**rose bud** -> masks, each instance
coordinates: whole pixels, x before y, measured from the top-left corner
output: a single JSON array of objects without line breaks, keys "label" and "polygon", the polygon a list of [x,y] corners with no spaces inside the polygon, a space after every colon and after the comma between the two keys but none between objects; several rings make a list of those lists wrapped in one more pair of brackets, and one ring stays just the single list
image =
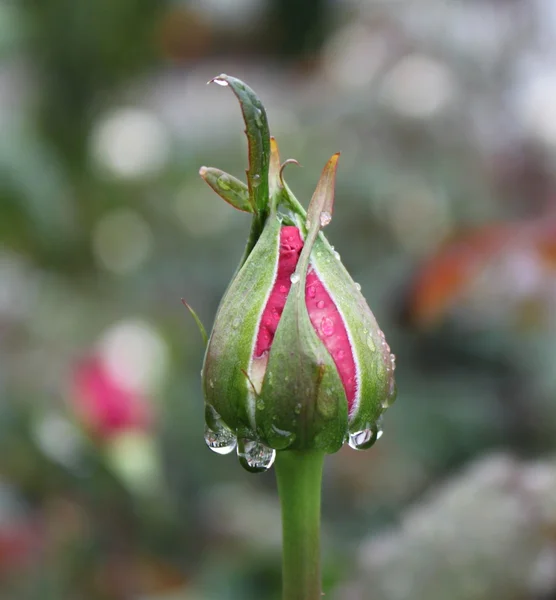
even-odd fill
[{"label": "rose bud", "polygon": [[[247,129],[250,163],[247,173],[248,186],[226,175],[224,188],[217,185],[218,179],[227,174],[203,167],[200,174],[228,202],[253,214],[253,223],[244,258],[220,305],[207,347],[203,369],[203,387],[206,403],[206,441],[210,448],[222,455],[236,448],[242,465],[250,471],[266,470],[273,462],[276,450],[319,450],[329,453],[337,451],[347,439],[354,449],[370,448],[381,434],[380,417],[395,398],[394,357],[360,290],[321,231],[331,220],[338,153],[325,165],[307,213],[284,183],[276,142],[270,140],[265,112],[254,92],[236,79],[221,75],[216,81],[230,86],[239,99]],[[211,184],[207,174],[216,174]]]},{"label": "rose bud", "polygon": [[115,380],[99,356],[93,355],[81,360],[75,365],[70,383],[69,400],[72,408],[79,420],[91,435],[98,440],[108,440],[128,431],[148,431],[151,427],[153,418],[148,400],[137,391],[127,388],[119,381]]}]

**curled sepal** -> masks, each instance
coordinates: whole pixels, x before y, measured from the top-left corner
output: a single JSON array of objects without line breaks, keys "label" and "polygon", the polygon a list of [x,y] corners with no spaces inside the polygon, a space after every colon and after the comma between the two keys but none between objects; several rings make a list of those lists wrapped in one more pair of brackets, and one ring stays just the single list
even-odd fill
[{"label": "curled sepal", "polygon": [[260,100],[253,90],[239,79],[225,74],[221,74],[210,81],[218,84],[230,87],[239,101],[246,128],[248,143],[249,168],[246,169],[250,202],[254,211],[258,215],[259,225],[261,229],[268,212],[269,192],[269,178],[270,136],[266,112]]},{"label": "curled sepal", "polygon": [[222,199],[235,208],[244,212],[253,213],[253,207],[250,202],[249,193],[247,185],[228,173],[216,168],[202,166],[198,173],[203,179]]}]

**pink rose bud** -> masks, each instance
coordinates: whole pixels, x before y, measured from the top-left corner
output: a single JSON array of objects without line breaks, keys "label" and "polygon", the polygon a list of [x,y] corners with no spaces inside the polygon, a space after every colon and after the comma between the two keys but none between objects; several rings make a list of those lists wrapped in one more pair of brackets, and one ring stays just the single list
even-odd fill
[{"label": "pink rose bud", "polygon": [[99,357],[91,356],[81,361],[75,366],[72,376],[70,395],[71,404],[78,418],[93,435],[102,439],[109,439],[122,432],[132,430],[147,430],[151,425],[152,417],[149,405],[146,399],[137,392],[126,387],[109,372]]},{"label": "pink rose bud", "polygon": [[[233,195],[225,196],[231,190],[211,185],[229,203],[236,204],[248,193],[249,201],[243,200],[238,208],[252,207],[253,225],[244,258],[220,305],[207,348],[203,370],[203,386],[206,403],[206,442],[216,452],[224,454],[236,448],[242,465],[250,471],[265,471],[273,462],[276,450],[293,449],[299,450],[318,449],[329,453],[337,451],[346,440],[355,449],[369,449],[381,435],[381,415],[395,399],[396,389],[394,378],[395,359],[360,290],[320,230],[330,223],[333,208],[335,175],[339,154],[334,155],[324,168],[307,213],[284,183],[276,142],[270,141],[265,111],[252,90],[234,78],[221,75],[217,80],[230,86],[240,101],[247,128],[250,162],[248,185],[241,189],[238,180],[226,178],[226,186],[233,180]],[[213,172],[222,178],[222,172],[203,168],[202,175]]]}]

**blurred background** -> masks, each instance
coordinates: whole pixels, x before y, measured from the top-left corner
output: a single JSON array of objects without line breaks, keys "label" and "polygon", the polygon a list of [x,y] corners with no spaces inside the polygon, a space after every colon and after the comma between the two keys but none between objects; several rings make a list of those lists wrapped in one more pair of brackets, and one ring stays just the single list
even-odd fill
[{"label": "blurred background", "polygon": [[241,177],[247,162],[241,115],[232,93],[204,83],[222,71],[246,80],[261,96],[284,158],[297,158],[304,167],[288,170],[289,184],[305,206],[329,155],[341,149],[335,218],[326,233],[361,286],[397,357],[399,400],[384,418],[384,438],[368,453],[345,449],[327,459],[323,506],[323,555],[326,597],[344,600],[548,600],[556,598],[556,183],[556,2],[549,0],[0,0],[0,600],[278,600],[280,584],[280,523],[273,473],[254,476],[242,470],[233,456],[219,457],[204,447],[200,376],[203,348],[196,326],[179,299],[185,297],[208,327],[237,264],[249,229],[249,218],[223,203],[197,176],[200,165],[216,166]]}]

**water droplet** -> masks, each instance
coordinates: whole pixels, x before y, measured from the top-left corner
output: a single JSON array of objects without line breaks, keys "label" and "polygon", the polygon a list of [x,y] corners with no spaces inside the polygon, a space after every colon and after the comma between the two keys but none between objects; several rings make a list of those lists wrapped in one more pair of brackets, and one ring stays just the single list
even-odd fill
[{"label": "water droplet", "polygon": [[255,108],[255,122],[257,126],[257,127],[262,128],[263,126],[262,114],[262,110],[256,107]]},{"label": "water droplet", "polygon": [[379,429],[377,433],[376,440],[378,441],[383,435],[383,430]]},{"label": "water droplet", "polygon": [[325,304],[326,303],[322,300],[319,300],[316,304],[317,308],[322,309],[324,308]]},{"label": "water droplet", "polygon": [[235,330],[236,329],[240,326],[241,322],[242,321],[238,318],[235,318],[232,322],[232,326]]},{"label": "water droplet", "polygon": [[[348,442],[350,447],[356,450],[365,450],[373,446],[379,437],[378,432],[381,430],[376,430],[369,426],[362,430],[354,433],[350,433]],[[379,433],[382,435],[382,432]]]},{"label": "water droplet", "polygon": [[218,185],[222,190],[226,191],[231,189],[230,181],[226,175],[221,175],[218,179],[217,181]]},{"label": "water droplet", "polygon": [[383,331],[381,330],[379,330],[379,336],[383,339],[385,339],[385,335]]},{"label": "water droplet", "polygon": [[376,349],[376,347],[373,338],[371,334],[369,334],[366,339],[367,346],[368,346],[371,351],[375,351]]},{"label": "water droplet", "polygon": [[280,285],[279,288],[280,293],[287,293],[288,291],[288,290],[287,286],[283,285]]},{"label": "water droplet", "polygon": [[276,451],[257,441],[242,438],[237,441],[237,453],[240,463],[247,471],[255,473],[266,471],[271,467],[275,459]]},{"label": "water droplet", "polygon": [[217,77],[212,80],[209,83],[213,82],[220,86],[226,87],[227,85],[228,87],[228,82],[221,78],[221,77]]},{"label": "water droplet", "polygon": [[361,291],[361,286],[360,284],[356,282],[355,284],[355,288],[359,291]]},{"label": "water droplet", "polygon": [[295,414],[299,415],[300,414],[302,409],[302,405],[301,403],[297,403],[294,408],[294,410]]},{"label": "water droplet", "polygon": [[331,213],[327,211],[322,211],[324,212],[321,212],[319,220],[321,228],[326,226],[330,223],[331,219]]},{"label": "water droplet", "polygon": [[390,355],[390,360],[392,371],[394,371],[396,367],[396,358],[394,354],[392,352]]},{"label": "water droplet", "polygon": [[200,374],[201,377],[203,377],[203,369],[201,369]]},{"label": "water droplet", "polygon": [[223,425],[215,431],[210,429],[208,425],[205,425],[205,429],[204,438],[207,445],[212,451],[218,454],[223,455],[231,453],[236,446],[237,441],[233,432]]},{"label": "water droplet", "polygon": [[284,449],[288,447],[295,440],[296,436],[295,434],[289,431],[278,428],[276,425],[272,424],[271,429],[273,435],[275,439],[272,440],[273,446],[279,449]]},{"label": "water droplet", "polygon": [[323,317],[322,321],[321,322],[321,327],[322,333],[326,336],[331,336],[334,332],[334,322],[328,317]]},{"label": "water droplet", "polygon": [[314,286],[310,286],[307,291],[307,293],[310,298],[314,298],[316,295],[316,290]]},{"label": "water droplet", "polygon": [[316,253],[316,256],[319,258],[323,257],[322,256],[322,251],[321,253],[320,251]]},{"label": "water droplet", "polygon": [[385,399],[383,400],[382,404],[382,408],[386,410],[395,402],[397,393],[396,385],[394,376],[392,370],[389,371],[388,384],[387,395]]},{"label": "water droplet", "polygon": [[256,408],[260,411],[264,410],[265,406],[264,402],[262,398],[258,398],[256,402]]},{"label": "water droplet", "polygon": [[336,251],[335,250],[333,254],[334,256],[337,260],[340,260],[340,254]]},{"label": "water droplet", "polygon": [[259,174],[255,174],[252,179],[252,185],[253,187],[257,187],[260,185],[261,181],[261,177]]},{"label": "water droplet", "polygon": [[210,388],[214,388],[214,383],[212,379],[209,379],[209,384]]},{"label": "water droplet", "polygon": [[300,276],[298,273],[294,273],[290,276],[290,280],[292,284],[295,284],[299,282],[300,280]]}]

